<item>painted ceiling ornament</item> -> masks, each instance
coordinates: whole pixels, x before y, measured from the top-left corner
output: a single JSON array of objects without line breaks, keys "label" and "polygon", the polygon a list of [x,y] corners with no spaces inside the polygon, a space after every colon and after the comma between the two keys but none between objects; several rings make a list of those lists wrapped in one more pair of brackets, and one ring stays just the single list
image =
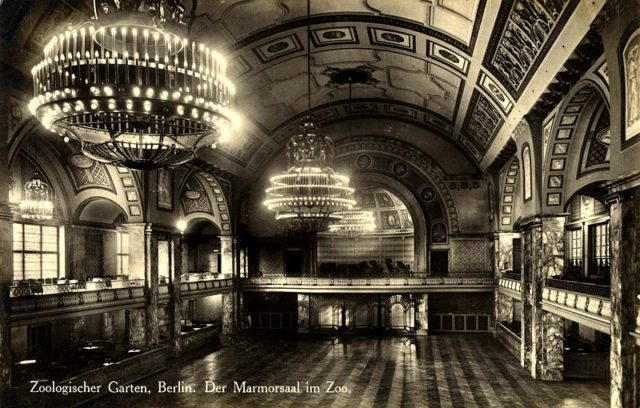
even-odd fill
[{"label": "painted ceiling ornament", "polygon": [[226,76],[226,62],[222,56],[204,44],[194,42],[185,37],[184,8],[180,0],[94,0],[95,19],[54,35],[44,47],[44,58],[32,68],[34,97],[29,104],[30,111],[48,129],[61,135],[68,142],[73,141],[81,145],[83,154],[97,161],[135,169],[148,170],[182,164],[194,158],[199,148],[213,145],[229,133],[236,116],[231,107],[235,88]]}]

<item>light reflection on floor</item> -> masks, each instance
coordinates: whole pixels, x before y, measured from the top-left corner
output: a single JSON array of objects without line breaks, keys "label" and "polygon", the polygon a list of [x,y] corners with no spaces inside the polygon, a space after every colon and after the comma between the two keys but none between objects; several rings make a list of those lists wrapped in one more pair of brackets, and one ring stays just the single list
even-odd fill
[{"label": "light reflection on floor", "polygon": [[[94,402],[91,406],[110,408],[125,405],[131,407],[332,407],[447,407],[474,406],[499,407],[608,407],[608,382],[570,381],[558,383],[535,381],[490,335],[435,335],[419,339],[414,346],[397,337],[382,339],[359,337],[334,345],[325,339],[314,338],[286,340],[262,336],[248,338],[210,354],[194,356],[169,363],[174,365],[168,370],[142,382],[154,390],[152,395],[111,396]],[[299,381],[303,392],[299,394],[246,394],[233,392],[233,381],[253,385],[294,385]],[[195,386],[195,393],[171,394],[157,394],[158,381]],[[203,393],[206,380],[227,386],[225,393]],[[344,393],[326,393],[327,381],[333,381]],[[320,386],[321,393],[305,393],[307,384]]]}]

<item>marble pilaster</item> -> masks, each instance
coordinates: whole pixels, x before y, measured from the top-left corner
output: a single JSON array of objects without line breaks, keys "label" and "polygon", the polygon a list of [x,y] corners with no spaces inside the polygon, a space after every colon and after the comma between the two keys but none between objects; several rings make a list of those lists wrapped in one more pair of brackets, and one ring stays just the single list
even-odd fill
[{"label": "marble pilaster", "polygon": [[234,306],[234,293],[225,293],[221,295],[222,297],[222,335],[228,335],[234,333],[235,329]]},{"label": "marble pilaster", "polygon": [[181,333],[182,309],[181,286],[181,275],[187,272],[186,264],[183,262],[184,244],[182,235],[175,235],[172,239],[172,248],[174,259],[174,269],[170,287],[170,293],[171,295],[168,307],[169,317],[169,336],[171,345],[170,350],[171,354],[175,357],[179,356],[182,352]]},{"label": "marble pilaster", "polygon": [[428,294],[419,294],[414,297],[415,317],[415,331],[416,335],[421,336],[426,336],[428,333],[428,300],[429,302]]},{"label": "marble pilaster", "polygon": [[114,317],[113,312],[105,312],[101,314],[101,334],[103,340],[113,341],[114,337]]},{"label": "marble pilaster", "polygon": [[146,309],[131,309],[127,311],[127,324],[128,336],[129,344],[133,346],[141,346],[145,345],[145,319]]},{"label": "marble pilaster", "polygon": [[299,293],[297,296],[297,310],[298,322],[297,327],[298,333],[309,333],[310,319],[310,303],[310,296],[307,294],[303,294]]},{"label": "marble pilaster", "polygon": [[71,318],[70,327],[70,344],[72,348],[77,348],[85,339],[86,325],[86,321],[84,317],[77,317],[75,318]]},{"label": "marble pilaster", "polygon": [[514,306],[512,297],[502,295],[496,291],[495,304],[495,316],[497,322],[512,322],[513,320]]},{"label": "marble pilaster", "polygon": [[82,281],[86,280],[86,236],[84,228],[72,227],[70,230],[70,236],[71,244],[73,249],[70,253],[71,259],[71,277]]}]

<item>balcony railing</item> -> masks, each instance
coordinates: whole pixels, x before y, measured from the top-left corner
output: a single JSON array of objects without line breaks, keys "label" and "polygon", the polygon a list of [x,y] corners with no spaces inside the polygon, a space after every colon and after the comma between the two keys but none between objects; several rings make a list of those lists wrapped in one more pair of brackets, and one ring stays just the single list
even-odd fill
[{"label": "balcony railing", "polygon": [[60,283],[43,283],[32,281],[22,281],[10,287],[10,297],[33,296],[37,296],[66,293],[106,290],[109,289],[119,289],[136,287],[140,287],[144,286],[144,279],[119,280],[115,279],[104,279],[88,281],[68,280],[59,280]]},{"label": "balcony railing", "polygon": [[611,294],[611,290],[610,286],[570,280],[550,278],[546,278],[546,286],[594,296],[605,298],[610,298]]},{"label": "balcony railing", "polygon": [[29,319],[37,315],[45,319],[54,316],[79,310],[97,309],[118,306],[124,306],[143,305],[145,299],[144,286],[136,286],[136,287],[94,290],[77,290],[69,292],[19,296],[11,299],[12,324],[23,319]]},{"label": "balcony railing", "polygon": [[325,289],[346,290],[362,290],[366,291],[387,290],[406,288],[413,288],[419,291],[432,289],[457,288],[461,290],[468,288],[476,288],[480,287],[484,289],[493,287],[494,280],[489,272],[480,275],[449,277],[386,277],[370,278],[364,277],[342,278],[312,277],[290,277],[278,275],[241,279],[242,288],[249,290],[259,288],[271,290],[288,290],[286,291]]}]

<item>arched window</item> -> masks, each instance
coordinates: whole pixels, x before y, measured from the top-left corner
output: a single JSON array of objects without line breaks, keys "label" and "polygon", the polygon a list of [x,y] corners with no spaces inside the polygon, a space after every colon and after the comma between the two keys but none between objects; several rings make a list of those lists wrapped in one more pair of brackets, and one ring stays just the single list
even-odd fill
[{"label": "arched window", "polygon": [[523,150],[522,154],[523,168],[523,187],[524,201],[529,201],[532,197],[532,191],[531,168],[531,158],[530,149],[528,145],[526,145]]}]

